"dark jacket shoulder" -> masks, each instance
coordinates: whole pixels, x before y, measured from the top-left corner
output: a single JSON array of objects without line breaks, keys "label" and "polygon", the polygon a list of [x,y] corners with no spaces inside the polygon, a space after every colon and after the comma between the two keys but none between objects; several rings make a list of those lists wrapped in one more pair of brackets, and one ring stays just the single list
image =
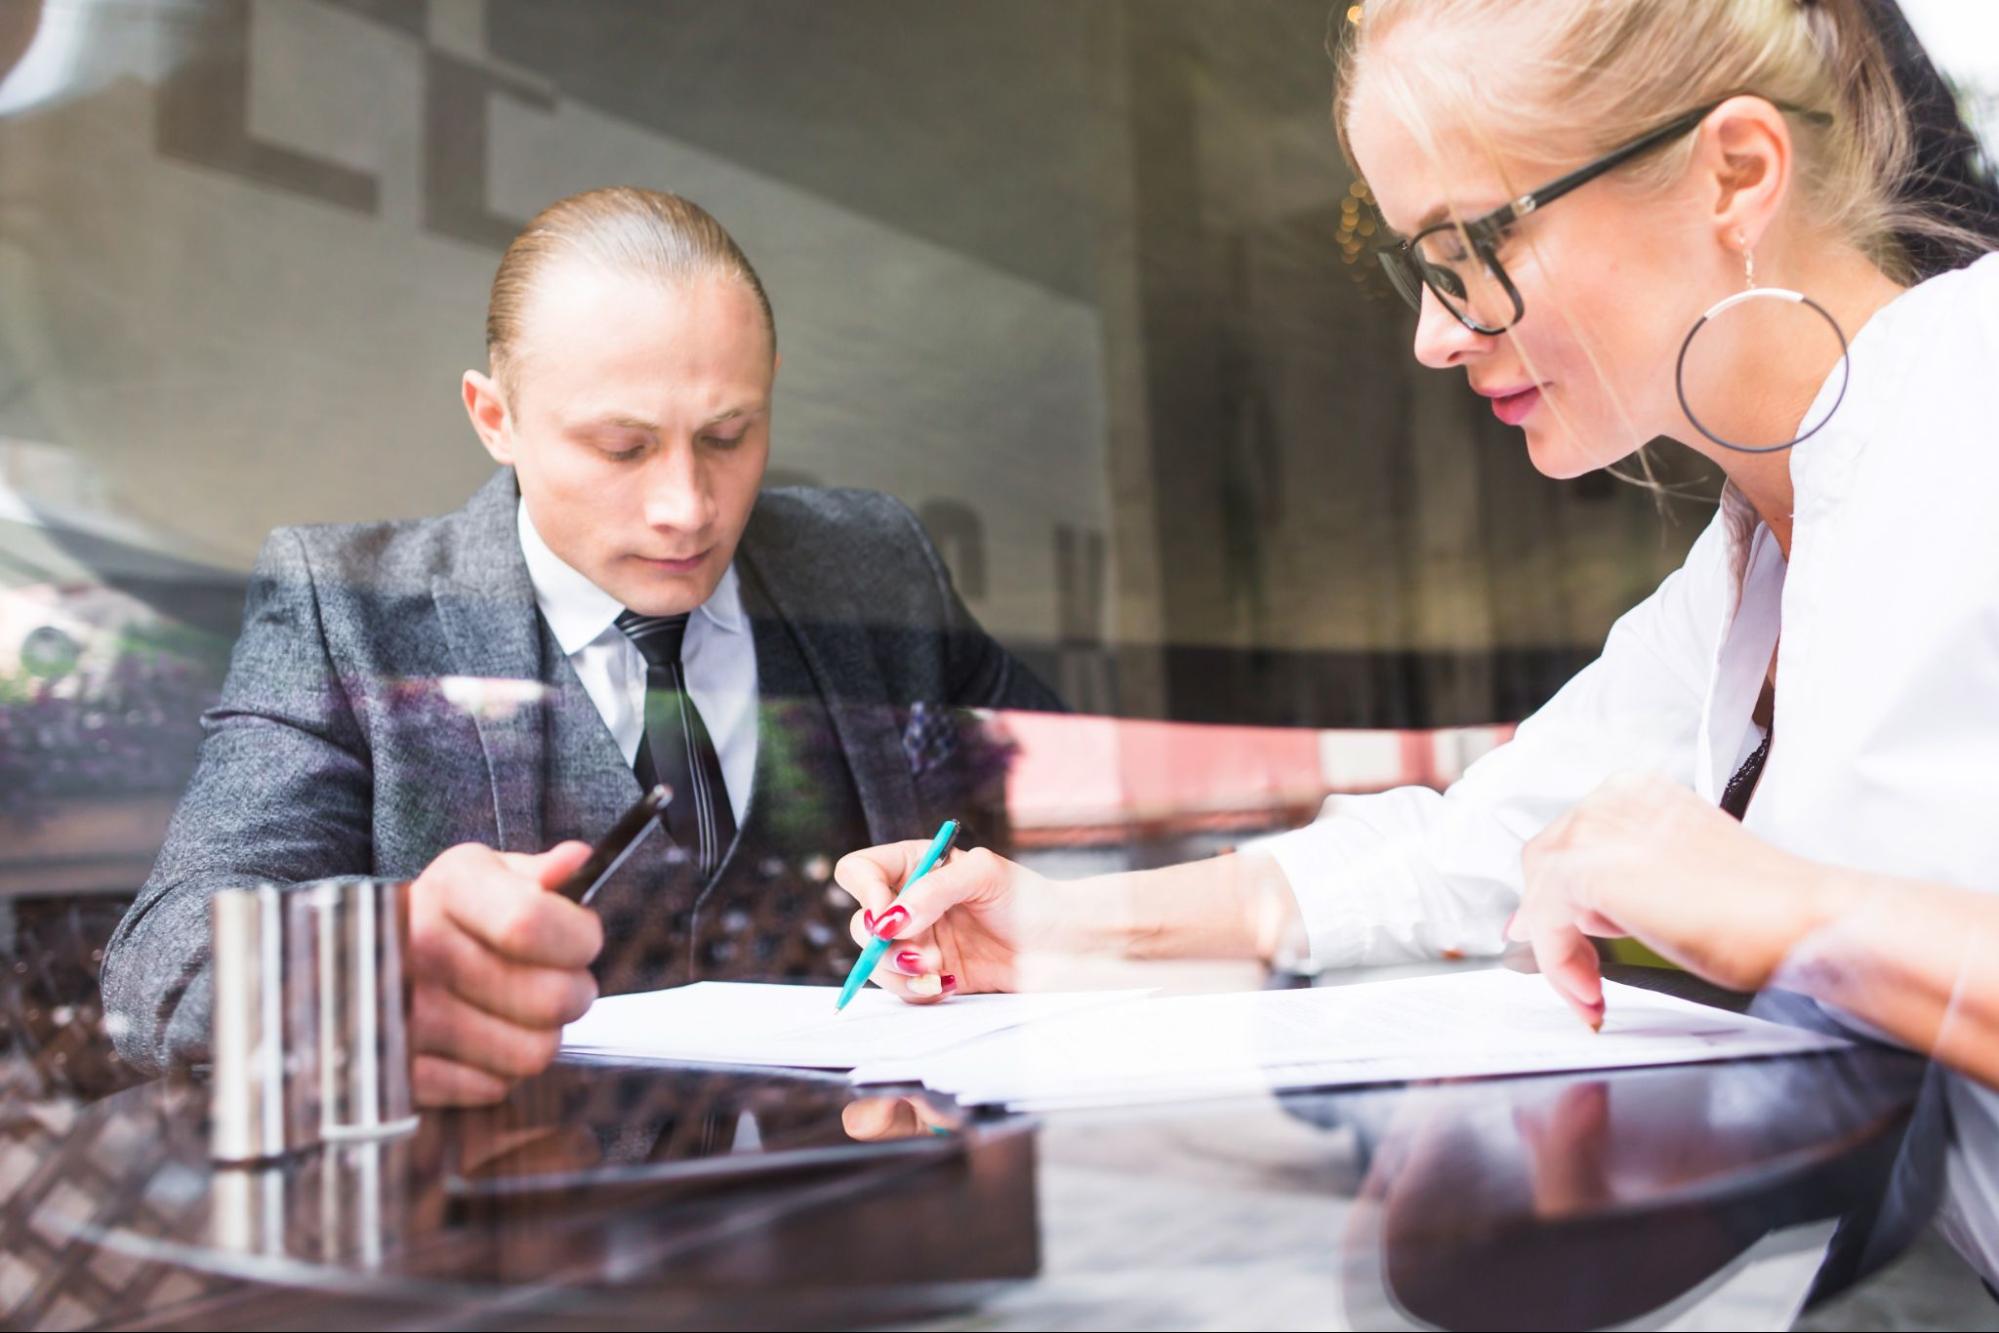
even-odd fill
[{"label": "dark jacket shoulder", "polygon": [[842,594],[880,612],[895,606],[937,611],[940,599],[949,597],[950,577],[920,521],[904,503],[888,494],[860,489],[783,487],[766,490],[759,498],[745,532],[742,547],[749,558],[765,567],[764,572],[795,588]]},{"label": "dark jacket shoulder", "polygon": [[[461,579],[468,573],[520,560],[512,515],[518,499],[509,471],[483,487],[464,508],[440,516],[357,523],[307,524],[275,528],[267,540],[263,558],[277,565],[302,564],[316,580],[354,583],[379,594],[428,593],[437,577]],[[495,483],[506,482],[503,492]]]},{"label": "dark jacket shoulder", "polygon": [[964,604],[941,557],[915,514],[899,500],[881,493],[856,489],[774,488],[762,493],[745,532],[740,555],[769,589],[795,628],[815,640],[828,663],[850,662],[865,652],[892,699],[967,706],[1063,711],[1063,702],[987,633]]}]

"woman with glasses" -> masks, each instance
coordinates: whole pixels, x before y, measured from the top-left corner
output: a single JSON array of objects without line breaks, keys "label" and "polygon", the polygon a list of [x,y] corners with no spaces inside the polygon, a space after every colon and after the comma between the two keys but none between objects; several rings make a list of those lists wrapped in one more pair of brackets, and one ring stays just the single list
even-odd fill
[{"label": "woman with glasses", "polygon": [[[911,999],[1033,984],[1035,964],[1062,955],[1301,957],[1317,968],[1498,952],[1514,913],[1560,992],[1592,1024],[1604,1008],[1585,932],[1620,928],[1579,885],[1633,868],[1604,849],[1619,823],[1584,798],[1628,769],[1657,774],[1665,785],[1611,788],[1621,818],[1639,790],[1688,844],[1637,838],[1675,938],[1754,939],[1726,980],[1760,985],[1793,944],[1819,932],[1822,903],[1743,849],[1949,887],[1999,882],[1999,446],[1999,257],[1916,282],[1898,235],[1977,242],[1914,206],[1905,109],[1865,0],[1366,0],[1342,51],[1337,116],[1342,141],[1393,239],[1382,260],[1419,315],[1414,352],[1427,367],[1463,374],[1551,478],[1618,466],[1659,436],[1696,450],[1728,474],[1721,509],[1679,570],[1613,627],[1600,657],[1447,792],[1411,789],[1332,801],[1316,823],[1236,855],[1160,870],[1054,884],[986,852],[958,857],[894,900],[918,842],[850,855],[836,873],[867,911],[855,924],[898,941],[882,983]],[[1745,868],[1722,892],[1675,892],[1676,872],[1721,885],[1711,853]],[[1680,795],[1727,826],[1680,819]]]}]

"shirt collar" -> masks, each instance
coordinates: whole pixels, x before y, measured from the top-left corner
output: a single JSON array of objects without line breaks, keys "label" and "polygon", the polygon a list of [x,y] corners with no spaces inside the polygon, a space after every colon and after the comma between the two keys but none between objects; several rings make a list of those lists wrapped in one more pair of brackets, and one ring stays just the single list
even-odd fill
[{"label": "shirt collar", "polygon": [[[550,549],[535,529],[524,500],[517,507],[518,536],[538,605],[565,655],[575,653],[610,629],[625,607]],[[744,619],[737,573],[731,563],[698,613],[722,632],[743,633]]]},{"label": "shirt collar", "polygon": [[742,633],[745,627],[745,618],[742,606],[738,576],[732,562],[725,570],[715,589],[700,609],[700,615],[725,633]]}]

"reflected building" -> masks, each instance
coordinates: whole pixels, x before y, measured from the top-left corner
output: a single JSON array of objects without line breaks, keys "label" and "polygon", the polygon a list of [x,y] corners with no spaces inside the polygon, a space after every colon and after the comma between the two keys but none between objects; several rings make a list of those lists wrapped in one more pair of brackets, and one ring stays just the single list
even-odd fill
[{"label": "reflected building", "polygon": [[[3,233],[14,271],[4,355],[14,386],[0,410],[10,486],[28,502],[115,521],[134,545],[193,564],[176,579],[240,573],[271,526],[441,512],[460,504],[485,474],[451,387],[480,356],[478,315],[499,249],[549,199],[613,180],[658,185],[698,199],[734,230],[765,276],[784,331],[773,478],[895,493],[930,523],[976,613],[1087,712],[1273,725],[1430,727],[1517,718],[1590,653],[1610,618],[1656,583],[1700,524],[1698,509],[1662,525],[1649,495],[1602,482],[1556,485],[1539,478],[1476,397],[1410,362],[1405,324],[1363,252],[1372,229],[1328,129],[1327,13],[1316,4],[1014,5],[947,11],[912,3],[599,5],[588,18],[541,4],[181,3],[43,5],[24,74],[54,32],[70,32],[69,86],[16,109],[1,131],[11,198]],[[203,606],[203,625],[230,634],[227,606]]]},{"label": "reflected building", "polygon": [[[55,1053],[89,1026],[94,952],[151,863],[236,632],[250,559],[272,526],[440,513],[459,506],[491,471],[464,424],[454,386],[483,357],[480,316],[500,249],[551,198],[618,180],[680,191],[714,211],[755,259],[776,306],[784,350],[770,482],[885,490],[919,514],[980,621],[1094,721],[1017,727],[1019,780],[991,819],[1047,853],[1151,841],[1160,858],[1307,817],[1327,792],[1447,780],[1591,657],[1610,622],[1675,567],[1708,511],[1603,477],[1551,483],[1464,385],[1412,362],[1408,316],[1374,270],[1369,202],[1333,142],[1326,40],[1345,11],[1305,0],[1004,3],[600,0],[585,10],[524,0],[7,0],[0,4],[0,633],[0,922],[15,1050]],[[1975,144],[1933,94],[1925,150],[1972,217],[1992,215]],[[63,1063],[93,1090],[124,1077],[87,1042]],[[1667,470],[1666,484],[1711,495],[1712,478]],[[1974,71],[1961,91],[1968,108],[1993,99]]]}]

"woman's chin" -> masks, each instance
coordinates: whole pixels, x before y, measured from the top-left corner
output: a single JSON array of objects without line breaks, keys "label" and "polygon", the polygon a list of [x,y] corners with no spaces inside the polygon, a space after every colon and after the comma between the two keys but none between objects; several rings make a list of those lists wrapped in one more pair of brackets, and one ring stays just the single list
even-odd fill
[{"label": "woman's chin", "polygon": [[1601,469],[1617,460],[1603,458],[1598,452],[1582,447],[1568,432],[1557,429],[1537,429],[1531,426],[1523,428],[1530,462],[1543,475],[1555,480],[1570,480]]}]

